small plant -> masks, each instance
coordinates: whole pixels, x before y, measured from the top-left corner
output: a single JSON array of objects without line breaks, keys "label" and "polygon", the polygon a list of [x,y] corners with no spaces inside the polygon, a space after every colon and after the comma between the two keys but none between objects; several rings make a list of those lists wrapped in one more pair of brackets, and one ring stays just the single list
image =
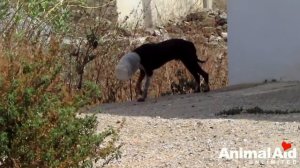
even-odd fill
[{"label": "small plant", "polygon": [[215,114],[217,116],[237,115],[240,114],[287,114],[300,113],[300,111],[298,110],[290,110],[292,111],[286,110],[267,110],[261,109],[261,108],[256,106],[256,107],[251,108],[247,109],[243,109],[242,107],[238,107],[227,110],[224,110],[220,112]]},{"label": "small plant", "polygon": [[242,113],[243,112],[243,108],[241,107],[235,107],[237,108],[233,108],[228,110],[224,110],[220,112],[215,114],[216,116],[220,116],[233,115],[237,115]]},{"label": "small plant", "polygon": [[253,114],[258,114],[261,113],[259,114],[265,113],[263,112],[265,111],[260,108],[256,106],[257,107],[251,108],[246,110],[246,113]]},{"label": "small plant", "polygon": [[287,114],[296,113],[300,113],[300,111],[295,110],[291,111],[287,110],[265,110],[260,108],[256,106],[257,107],[251,108],[246,110],[246,113],[251,114]]},{"label": "small plant", "polygon": [[96,36],[94,31],[91,31],[91,33],[86,35],[87,37],[87,42],[85,45],[82,40],[79,45],[71,54],[70,56],[71,56],[75,57],[76,63],[76,71],[79,76],[79,80],[77,86],[78,89],[81,89],[82,87],[84,72],[84,70],[87,64],[95,59],[97,54],[96,55],[95,50],[98,46],[98,40]]}]

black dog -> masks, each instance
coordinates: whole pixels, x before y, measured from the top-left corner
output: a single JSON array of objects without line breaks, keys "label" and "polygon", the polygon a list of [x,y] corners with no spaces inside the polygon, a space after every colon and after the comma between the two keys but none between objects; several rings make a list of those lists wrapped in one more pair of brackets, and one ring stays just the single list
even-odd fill
[{"label": "black dog", "polygon": [[[203,70],[198,64],[206,62],[199,60],[196,54],[196,48],[192,42],[181,39],[171,39],[166,41],[158,43],[154,43],[144,44],[139,47],[135,49],[130,53],[126,54],[120,61],[119,65],[117,67],[117,77],[120,79],[128,79],[139,67],[140,71],[140,75],[137,82],[136,87],[136,92],[139,96],[138,101],[144,101],[147,96],[147,92],[150,84],[150,80],[153,74],[153,71],[168,62],[172,60],[180,60],[185,66],[193,76],[197,84],[193,92],[200,92],[200,75],[203,77],[206,84],[204,91],[209,91],[209,77],[208,73]],[[146,81],[142,92],[141,85],[142,81],[146,76]],[[123,69],[122,73],[120,69]]]}]

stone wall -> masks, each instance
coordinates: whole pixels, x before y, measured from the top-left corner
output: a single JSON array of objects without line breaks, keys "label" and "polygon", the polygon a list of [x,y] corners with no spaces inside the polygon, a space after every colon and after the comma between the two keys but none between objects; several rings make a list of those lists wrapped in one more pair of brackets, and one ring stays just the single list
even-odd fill
[{"label": "stone wall", "polygon": [[88,6],[101,7],[96,9],[92,8],[87,10],[90,14],[96,17],[104,17],[109,20],[114,22],[117,21],[124,27],[134,28],[138,26],[143,26],[148,28],[158,26],[164,25],[171,21],[175,22],[182,19],[187,15],[191,13],[197,12],[204,8],[211,9],[219,9],[226,10],[227,6],[227,0],[87,0]]},{"label": "stone wall", "polygon": [[198,11],[203,8],[203,0],[129,0],[131,1],[125,0],[117,0],[117,8],[119,16],[118,17],[119,22],[129,27],[135,27],[136,25],[150,27],[158,25],[162,25],[166,23],[170,20],[175,21],[184,17],[188,14],[193,12]]}]

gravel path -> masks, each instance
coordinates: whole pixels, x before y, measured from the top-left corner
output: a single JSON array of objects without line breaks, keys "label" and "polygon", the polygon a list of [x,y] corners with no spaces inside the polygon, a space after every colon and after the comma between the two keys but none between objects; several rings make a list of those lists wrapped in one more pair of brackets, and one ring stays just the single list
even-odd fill
[{"label": "gravel path", "polygon": [[[124,144],[121,149],[122,153],[122,158],[111,163],[108,167],[136,167],[155,168],[159,167],[163,168],[167,167],[174,168],[184,167],[188,168],[217,167],[226,167],[230,168],[239,167],[300,167],[300,114],[287,114],[283,115],[275,114],[244,114],[228,116],[214,116],[220,111],[237,107],[250,108],[257,106],[264,109],[271,110],[300,110],[300,82],[277,82],[279,83],[257,84],[249,84],[229,87],[225,89],[203,94],[192,94],[176,96],[168,96],[157,99],[151,99],[143,103],[129,102],[118,104],[107,104],[90,109],[90,113],[96,113],[99,121],[99,130],[103,130],[107,125],[118,126],[121,120],[125,120],[125,124],[120,133],[120,143]],[[271,159],[266,160],[250,159],[232,159],[218,158],[222,148],[228,148],[232,150],[238,150],[242,148],[246,150],[264,150],[268,148],[274,149],[280,147],[283,140],[292,144],[292,149],[296,147],[297,153],[297,159],[292,160],[284,159],[281,160],[275,159],[276,163],[270,163]],[[97,112],[101,109],[101,113]]]}]

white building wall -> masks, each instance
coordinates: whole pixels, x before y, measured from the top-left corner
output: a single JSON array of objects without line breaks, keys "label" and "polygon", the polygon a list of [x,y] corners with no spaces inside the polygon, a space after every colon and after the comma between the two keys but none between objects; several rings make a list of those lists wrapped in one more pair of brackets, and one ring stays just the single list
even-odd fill
[{"label": "white building wall", "polygon": [[147,27],[151,27],[153,25],[161,25],[171,20],[176,20],[187,15],[192,12],[199,10],[203,8],[203,0],[117,0],[117,8],[119,16],[118,19],[120,23],[124,23],[125,18],[128,18],[126,23],[130,27],[134,26],[138,23],[139,25],[143,25]]},{"label": "white building wall", "polygon": [[300,15],[299,10],[300,4],[300,0],[229,0],[228,4],[229,20],[229,80],[230,84],[233,84],[249,82],[260,82],[266,79],[299,80],[300,80]]},{"label": "white building wall", "polygon": [[212,9],[213,7],[213,0],[203,0],[203,7],[208,9]]}]

